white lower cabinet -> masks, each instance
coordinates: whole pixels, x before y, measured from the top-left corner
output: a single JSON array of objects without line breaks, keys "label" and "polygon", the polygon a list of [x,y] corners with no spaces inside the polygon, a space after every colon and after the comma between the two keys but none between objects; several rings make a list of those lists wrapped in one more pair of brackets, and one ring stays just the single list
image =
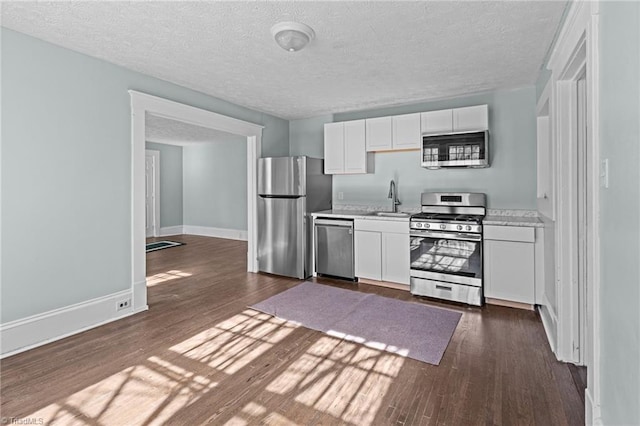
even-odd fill
[{"label": "white lower cabinet", "polygon": [[499,226],[486,225],[484,229],[484,296],[488,298],[534,305],[535,303],[535,281],[536,277],[535,270],[535,228],[529,227]]},{"label": "white lower cabinet", "polygon": [[382,233],[382,280],[396,283],[409,284],[410,280],[410,241],[409,234],[391,233]]},{"label": "white lower cabinet", "polygon": [[359,278],[390,282],[409,285],[410,265],[409,226],[407,222],[377,220],[355,219],[355,237],[354,241],[355,257],[355,275]]},{"label": "white lower cabinet", "polygon": [[381,280],[382,274],[381,259],[382,261],[382,238],[380,232],[368,231],[360,231],[356,230],[354,243],[355,257],[355,275],[360,278],[365,278],[375,280]]}]

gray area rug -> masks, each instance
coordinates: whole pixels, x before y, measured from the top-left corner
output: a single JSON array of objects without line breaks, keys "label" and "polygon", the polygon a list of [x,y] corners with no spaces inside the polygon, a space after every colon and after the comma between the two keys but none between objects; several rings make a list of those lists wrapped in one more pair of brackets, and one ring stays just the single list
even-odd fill
[{"label": "gray area rug", "polygon": [[361,343],[369,347],[390,352],[432,364],[438,365],[461,317],[461,313],[450,310],[409,302],[309,282],[305,282],[252,306],[253,309],[347,340]]}]

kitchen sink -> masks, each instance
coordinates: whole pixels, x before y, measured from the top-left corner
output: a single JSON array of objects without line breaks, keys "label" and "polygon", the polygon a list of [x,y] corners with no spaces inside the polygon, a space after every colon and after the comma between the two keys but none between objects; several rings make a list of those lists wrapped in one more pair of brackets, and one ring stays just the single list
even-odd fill
[{"label": "kitchen sink", "polygon": [[372,216],[393,217],[403,218],[407,218],[411,216],[411,214],[409,213],[395,212],[377,211],[370,214]]}]

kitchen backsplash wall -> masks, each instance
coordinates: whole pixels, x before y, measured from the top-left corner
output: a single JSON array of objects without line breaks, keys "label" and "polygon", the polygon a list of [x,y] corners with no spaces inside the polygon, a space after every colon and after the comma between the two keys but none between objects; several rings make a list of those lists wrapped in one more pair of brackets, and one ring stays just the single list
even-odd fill
[{"label": "kitchen backsplash wall", "polygon": [[489,105],[489,115],[491,167],[484,169],[452,169],[428,170],[420,167],[420,151],[387,152],[375,154],[375,173],[355,175],[335,175],[333,180],[334,204],[386,205],[390,202],[387,197],[390,179],[395,179],[399,198],[403,203],[400,208],[410,208],[419,206],[421,193],[427,191],[463,191],[482,192],[487,194],[489,207],[500,209],[536,209],[536,129],[535,125],[536,91],[535,85],[521,88],[497,91],[443,100],[374,110],[337,114],[290,121],[290,155],[308,155],[323,158],[323,124],[332,121],[341,121],[485,104]]}]

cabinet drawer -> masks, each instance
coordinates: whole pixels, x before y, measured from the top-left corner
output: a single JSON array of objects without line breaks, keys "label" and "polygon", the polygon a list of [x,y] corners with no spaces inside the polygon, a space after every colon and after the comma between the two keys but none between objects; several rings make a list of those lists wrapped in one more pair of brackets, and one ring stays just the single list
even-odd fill
[{"label": "cabinet drawer", "polygon": [[400,233],[409,234],[409,220],[404,221],[378,220],[356,219],[354,222],[354,226],[355,230],[379,232]]},{"label": "cabinet drawer", "polygon": [[531,227],[509,226],[486,225],[483,229],[485,240],[512,241],[534,243],[535,241],[535,228]]}]

